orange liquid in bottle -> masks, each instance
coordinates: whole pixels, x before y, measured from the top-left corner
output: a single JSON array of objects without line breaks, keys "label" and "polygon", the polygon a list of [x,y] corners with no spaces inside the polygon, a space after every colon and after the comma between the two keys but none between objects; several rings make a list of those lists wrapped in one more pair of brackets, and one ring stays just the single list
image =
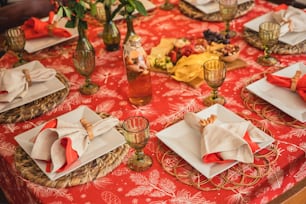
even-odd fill
[{"label": "orange liquid in bottle", "polygon": [[145,71],[141,73],[134,72],[129,70],[127,74],[128,78],[128,88],[129,92],[128,93],[129,101],[133,104],[138,106],[147,104],[151,101],[152,97],[152,88],[151,83],[150,72],[149,71]]}]

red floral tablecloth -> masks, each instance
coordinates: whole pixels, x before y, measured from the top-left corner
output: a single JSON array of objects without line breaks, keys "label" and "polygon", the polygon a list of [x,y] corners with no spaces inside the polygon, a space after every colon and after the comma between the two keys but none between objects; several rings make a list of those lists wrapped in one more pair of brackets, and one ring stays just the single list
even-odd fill
[{"label": "red floral tablecloth", "polygon": [[[253,120],[262,127],[266,128],[277,141],[277,148],[279,156],[269,173],[253,186],[246,187],[242,186],[233,190],[218,190],[202,191],[179,181],[163,169],[156,156],[159,143],[155,133],[182,118],[184,114],[189,111],[197,112],[206,108],[201,100],[210,93],[209,87],[205,84],[196,89],[176,81],[163,73],[152,73],[153,93],[153,100],[149,105],[138,107],[131,105],[127,99],[127,83],[122,58],[122,49],[112,52],[105,52],[103,40],[97,36],[104,29],[96,20],[89,20],[88,36],[96,51],[96,68],[92,76],[92,80],[100,85],[99,92],[91,96],[84,96],[79,93],[78,89],[85,79],[75,71],[71,57],[76,44],[74,40],[24,56],[29,60],[38,60],[47,67],[53,68],[64,74],[70,80],[70,92],[64,102],[46,114],[29,121],[12,124],[1,124],[0,129],[0,186],[6,194],[12,203],[102,203],[111,203],[115,204],[124,203],[149,203],[153,204],[165,203],[267,203],[285,192],[306,177],[306,165],[305,160],[306,142],[305,122],[297,125],[286,125],[264,117],[253,111],[243,103],[242,91],[251,78],[268,69],[256,63],[256,58],[263,52],[248,45],[242,38],[243,24],[254,18],[271,11],[276,5],[260,0],[256,0],[254,8],[244,16],[234,20],[233,26],[239,35],[232,40],[241,47],[241,58],[248,63],[247,67],[227,72],[226,80],[219,91],[227,98],[225,107],[245,118]],[[23,179],[16,170],[14,164],[14,155],[17,144],[14,137],[51,119],[74,109],[81,105],[86,105],[97,112],[105,112],[117,117],[122,120],[131,115],[142,115],[150,119],[151,138],[145,150],[154,160],[153,166],[147,172],[137,173],[130,170],[126,167],[127,157],[121,165],[106,176],[83,185],[61,189],[45,187]],[[150,49],[158,44],[162,37],[201,37],[204,30],[208,28],[217,32],[224,28],[224,23],[218,23],[198,21],[185,16],[176,8],[170,11],[165,11],[158,8],[164,1],[154,0],[156,7],[145,16],[137,17],[134,21],[135,30],[142,38],[144,48],[149,53]],[[295,55],[279,55],[275,56],[281,61],[278,65],[269,69],[276,70],[290,65],[297,62],[306,62],[306,54]],[[17,60],[12,54],[8,53],[0,59],[0,67],[8,68]],[[117,23],[123,37],[126,32],[126,26],[124,20]]]}]

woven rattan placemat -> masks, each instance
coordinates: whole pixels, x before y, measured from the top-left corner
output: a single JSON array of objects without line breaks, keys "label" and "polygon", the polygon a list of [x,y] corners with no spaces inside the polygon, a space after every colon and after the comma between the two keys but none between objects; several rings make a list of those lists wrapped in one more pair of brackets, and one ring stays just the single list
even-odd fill
[{"label": "woven rattan placemat", "polygon": [[[200,20],[203,21],[211,21],[218,22],[223,21],[221,16],[219,12],[211,13],[212,14],[207,14],[201,11],[191,4],[183,0],[180,0],[179,4],[178,5],[180,11],[185,15],[194,19]],[[252,0],[238,5],[238,9],[235,18],[237,18],[244,15],[250,11],[254,6],[255,2]]]},{"label": "woven rattan placemat", "polygon": [[55,188],[64,188],[84,184],[104,176],[110,172],[114,169],[120,164],[127,153],[129,148],[127,144],[121,146],[97,159],[94,160],[72,172],[65,176],[61,177],[54,181],[50,180],[40,169],[36,164],[24,150],[20,147],[16,148],[15,158],[15,162],[16,168],[19,172],[23,178],[40,185]]},{"label": "woven rattan placemat", "polygon": [[49,95],[33,101],[24,105],[15,108],[4,112],[0,113],[0,123],[14,123],[29,120],[39,116],[51,110],[64,101],[69,92],[69,83],[65,76],[59,73],[58,72],[56,76],[65,86],[65,88],[61,90]]},{"label": "woven rattan placemat", "polygon": [[[119,166],[122,161],[127,154],[129,149],[129,145],[125,144],[120,146],[106,154],[92,161],[72,172],[54,181],[50,180],[41,170],[32,159],[20,146],[16,148],[15,157],[15,165],[17,170],[21,175],[24,178],[32,182],[45,186],[55,188],[61,188],[70,187],[87,183],[94,180],[104,176]],[[116,128],[122,135],[122,129],[119,127]],[[107,116],[104,114],[99,114],[102,118]]]},{"label": "woven rattan placemat", "polygon": [[[271,48],[272,53],[279,54],[301,54],[306,53],[306,40],[293,46],[280,42],[279,42]],[[250,45],[259,49],[263,49],[263,46],[259,38],[258,33],[249,29],[245,29],[244,32],[244,38]]]}]

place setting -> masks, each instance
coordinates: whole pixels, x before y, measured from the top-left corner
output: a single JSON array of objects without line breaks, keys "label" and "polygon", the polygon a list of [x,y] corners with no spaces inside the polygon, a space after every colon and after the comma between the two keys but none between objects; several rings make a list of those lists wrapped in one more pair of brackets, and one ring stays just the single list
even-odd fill
[{"label": "place setting", "polygon": [[[254,126],[251,122],[247,121],[218,103],[211,106],[197,113],[189,112],[185,114],[182,120],[156,133],[156,135],[164,144],[195,169],[202,174],[205,178],[210,180],[240,163],[248,165],[249,163],[251,168],[256,166],[254,156],[257,152],[270,146],[275,140],[265,132]],[[172,156],[165,150],[163,154],[161,149],[161,157]],[[186,167],[186,171],[194,172]],[[177,178],[184,175],[177,174]],[[161,161],[162,165],[167,165]],[[180,165],[177,164],[178,170]],[[175,166],[171,168],[177,168]],[[184,166],[183,162],[181,165]]]},{"label": "place setting", "polygon": [[[78,185],[104,175],[121,163],[122,159],[126,155],[128,148],[125,144],[125,140],[119,127],[119,120],[106,114],[98,114],[90,109],[86,106],[81,106],[73,110],[56,118],[50,120],[36,127],[18,135],[14,138],[21,147],[15,154],[17,168],[20,167],[19,171],[28,179],[38,182],[43,185],[55,187],[61,187],[65,184],[69,186]],[[31,163],[34,165],[23,167],[24,163]],[[106,156],[111,151],[110,155]],[[60,144],[66,144],[65,146]]]},{"label": "place setting", "polygon": [[129,169],[136,172],[142,172],[148,170],[152,165],[153,161],[150,155],[145,154],[143,150],[150,138],[150,123],[148,119],[142,116],[131,116],[121,121],[115,117],[105,113],[98,114],[86,106],[79,106],[79,107],[58,117],[52,119],[42,124],[16,136],[15,139],[19,145],[16,151],[15,158],[15,164],[18,171],[24,178],[41,185],[56,188],[62,188],[74,186],[89,182],[104,176],[112,171],[120,165],[131,149],[131,153],[126,164]]},{"label": "place setting", "polygon": [[49,12],[49,16],[41,19],[34,17],[32,17],[26,21],[24,23],[21,27],[24,30],[26,39],[25,48],[24,48],[27,53],[34,53],[41,50],[67,41],[78,37],[78,31],[76,27],[72,28],[66,28],[67,18],[60,18],[59,20],[54,12]]},{"label": "place setting", "polygon": [[[222,12],[220,12],[220,6],[217,0],[182,0],[181,2],[180,0],[178,5],[181,12],[185,15],[194,19],[205,21],[209,21],[216,22],[224,21],[224,17],[222,16]],[[237,18],[242,16],[252,10],[255,4],[255,1],[251,0],[225,0],[222,2],[226,2],[226,4],[229,4],[229,2],[235,2],[235,7],[236,7],[233,18]]]},{"label": "place setting", "polygon": [[[244,39],[251,45],[259,49],[264,49],[265,45],[264,42],[260,36],[260,25],[267,22],[275,23],[280,25],[278,36],[278,41],[269,48],[272,53],[279,54],[302,54],[306,52],[305,48],[306,38],[306,31],[304,23],[306,20],[306,15],[304,11],[300,9],[290,6],[284,5],[280,5],[273,11],[258,17],[244,24]],[[276,31],[277,29],[273,29]]]},{"label": "place setting", "polygon": [[256,95],[288,115],[302,123],[306,123],[306,79],[305,81],[306,73],[306,66],[303,62],[299,62],[291,65],[276,72],[272,73],[266,73],[264,77],[246,86],[247,90]]},{"label": "place setting", "polygon": [[35,60],[14,68],[8,69],[2,69],[0,72],[0,86],[1,90],[0,99],[0,123],[13,123],[30,120],[43,114],[51,110],[61,103],[65,99],[69,92],[70,87],[68,81],[65,76],[59,73],[55,70],[51,68],[47,68],[38,61]]}]

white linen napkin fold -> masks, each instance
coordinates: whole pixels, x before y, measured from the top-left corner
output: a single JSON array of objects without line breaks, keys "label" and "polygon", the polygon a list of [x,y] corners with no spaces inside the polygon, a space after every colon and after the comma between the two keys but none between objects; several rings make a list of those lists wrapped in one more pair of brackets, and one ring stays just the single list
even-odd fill
[{"label": "white linen napkin fold", "polygon": [[189,112],[184,115],[185,122],[192,128],[197,130],[201,132],[200,146],[201,154],[201,159],[204,160],[204,157],[211,154],[216,154],[224,160],[234,160],[246,163],[254,163],[254,154],[249,144],[244,138],[247,131],[253,143],[260,143],[265,141],[266,137],[252,125],[253,124],[247,121],[228,123],[221,123],[219,124],[215,122],[207,125],[203,129],[200,124],[200,119],[195,113]]},{"label": "white linen napkin fold", "polygon": [[[86,151],[90,142],[91,142],[90,135],[88,135],[92,133],[93,138],[97,136],[101,136],[110,130],[119,123],[119,119],[112,117],[107,117],[109,118],[102,119],[96,122],[90,126],[90,130],[85,128],[81,122],[73,123],[65,121],[58,119],[52,120],[45,124],[41,130],[38,135],[33,138],[34,142],[33,147],[31,153],[31,157],[34,159],[46,161],[51,162],[51,172],[55,172],[67,167],[77,159],[77,158],[74,158],[74,161],[67,161],[67,151],[75,151],[78,158]],[[71,143],[71,146],[65,144]]]},{"label": "white linen napkin fold", "polygon": [[282,36],[289,32],[302,32],[306,31],[306,25],[305,27],[306,19],[306,13],[302,10],[297,8],[291,7],[293,6],[288,6],[288,8],[273,12],[272,13],[273,18],[281,25],[280,36]]},{"label": "white linen napkin fold", "polygon": [[33,83],[45,82],[55,77],[56,73],[57,72],[53,69],[49,69],[45,68],[46,69],[30,69],[32,70],[26,69],[9,69],[1,70],[0,73],[0,109],[4,108],[7,104],[8,103],[12,102],[14,99],[19,97],[22,98],[28,93],[29,86]]}]

